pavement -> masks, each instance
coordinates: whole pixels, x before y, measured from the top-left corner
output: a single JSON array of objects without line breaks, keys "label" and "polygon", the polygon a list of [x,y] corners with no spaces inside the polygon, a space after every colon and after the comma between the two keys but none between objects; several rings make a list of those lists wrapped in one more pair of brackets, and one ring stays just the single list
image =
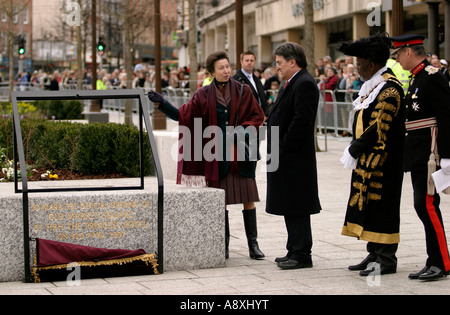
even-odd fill
[{"label": "pavement", "polygon": [[[203,299],[230,295],[235,296],[258,295],[270,300],[276,296],[309,295],[443,295],[450,294],[450,277],[435,282],[425,282],[408,279],[408,274],[420,270],[425,265],[426,255],[424,229],[414,210],[410,178],[409,174],[405,174],[401,208],[401,240],[397,254],[398,260],[397,273],[389,275],[362,277],[356,272],[349,271],[348,266],[359,262],[366,257],[366,242],[340,235],[350,190],[350,171],[343,168],[339,160],[345,147],[349,144],[350,138],[334,137],[321,135],[319,141],[319,147],[322,151],[317,153],[319,190],[321,203],[323,209],[320,214],[312,216],[313,246],[312,253],[313,267],[308,269],[282,270],[277,267],[274,258],[285,255],[286,233],[283,217],[275,216],[265,213],[266,178],[264,164],[257,167],[257,181],[261,200],[257,205],[259,244],[266,257],[262,260],[254,260],[249,258],[241,210],[240,206],[230,206],[230,258],[226,260],[226,267],[220,268],[165,272],[159,275],[152,275],[81,280],[77,287],[65,282],[30,283],[16,282],[0,283],[0,295],[142,295],[199,296]],[[441,206],[447,235],[450,235],[450,195],[441,195]],[[189,305],[180,303],[171,306],[182,308]],[[228,301],[230,309],[234,306]],[[201,307],[200,303],[191,305]],[[190,302],[197,301],[191,297]]]}]

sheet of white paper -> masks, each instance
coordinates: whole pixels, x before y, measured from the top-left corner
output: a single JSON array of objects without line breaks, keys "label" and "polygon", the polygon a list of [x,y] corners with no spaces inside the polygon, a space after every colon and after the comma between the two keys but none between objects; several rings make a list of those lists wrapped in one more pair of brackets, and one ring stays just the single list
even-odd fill
[{"label": "sheet of white paper", "polygon": [[432,177],[435,184],[436,190],[439,193],[443,191],[445,189],[450,186],[450,175],[445,174],[442,170],[442,169],[432,174]]}]

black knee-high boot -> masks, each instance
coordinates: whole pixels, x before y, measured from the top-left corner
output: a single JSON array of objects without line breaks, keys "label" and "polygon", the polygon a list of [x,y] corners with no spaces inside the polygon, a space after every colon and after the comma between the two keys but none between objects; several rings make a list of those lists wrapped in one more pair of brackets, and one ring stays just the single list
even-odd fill
[{"label": "black knee-high boot", "polygon": [[228,259],[229,257],[229,246],[230,236],[229,223],[228,210],[225,210],[225,258]]},{"label": "black knee-high boot", "polygon": [[265,257],[259,248],[257,240],[257,227],[256,212],[256,208],[248,210],[243,210],[244,225],[248,243],[250,258],[255,259],[261,259]]}]

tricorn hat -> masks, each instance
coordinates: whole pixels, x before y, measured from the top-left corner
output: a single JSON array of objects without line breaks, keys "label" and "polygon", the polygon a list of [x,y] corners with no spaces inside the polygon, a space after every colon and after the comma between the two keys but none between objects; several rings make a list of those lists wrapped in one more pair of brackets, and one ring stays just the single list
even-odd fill
[{"label": "tricorn hat", "polygon": [[393,44],[394,48],[394,49],[391,54],[394,55],[401,49],[405,47],[409,47],[419,45],[423,45],[423,42],[425,38],[425,36],[416,34],[406,34],[408,35],[403,35],[395,37],[390,37],[389,40],[391,40]]},{"label": "tricorn hat", "polygon": [[387,36],[379,35],[375,35],[370,37],[361,39],[353,42],[347,43],[342,43],[338,50],[346,55],[351,56],[368,59],[375,63],[383,65],[386,63],[389,58],[390,54],[390,42]]}]

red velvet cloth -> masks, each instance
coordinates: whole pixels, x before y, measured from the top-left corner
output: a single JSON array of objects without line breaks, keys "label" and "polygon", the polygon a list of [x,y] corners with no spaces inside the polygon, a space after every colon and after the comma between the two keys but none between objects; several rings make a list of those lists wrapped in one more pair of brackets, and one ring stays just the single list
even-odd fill
[{"label": "red velvet cloth", "polygon": [[106,249],[66,243],[42,239],[36,239],[36,267],[43,267],[80,262],[92,262],[110,260],[115,260],[133,257],[145,254],[147,253],[142,249],[135,250],[113,249]]},{"label": "red velvet cloth", "polygon": [[[180,133],[179,137],[180,145],[180,155],[178,160],[177,183],[180,184],[182,174],[196,176],[205,176],[206,183],[211,187],[219,187],[219,183],[218,162],[216,158],[211,161],[205,161],[203,154],[200,161],[195,160],[194,143],[195,139],[194,132],[194,118],[201,118],[202,124],[202,130],[200,130],[203,136],[204,129],[209,126],[217,126],[217,104],[216,91],[214,82],[198,90],[189,101],[188,103],[181,106],[179,110],[179,125],[186,127],[191,131],[191,156],[190,161],[184,158],[182,149],[187,139]],[[245,126],[253,126],[257,129],[264,121],[264,113],[257,101],[256,101],[250,88],[245,84],[242,97],[242,104],[240,109],[238,125]],[[228,83],[231,89],[231,97],[230,126],[234,126],[239,102],[241,84],[233,79],[230,79]],[[205,144],[214,139],[202,137],[202,151]]]}]

